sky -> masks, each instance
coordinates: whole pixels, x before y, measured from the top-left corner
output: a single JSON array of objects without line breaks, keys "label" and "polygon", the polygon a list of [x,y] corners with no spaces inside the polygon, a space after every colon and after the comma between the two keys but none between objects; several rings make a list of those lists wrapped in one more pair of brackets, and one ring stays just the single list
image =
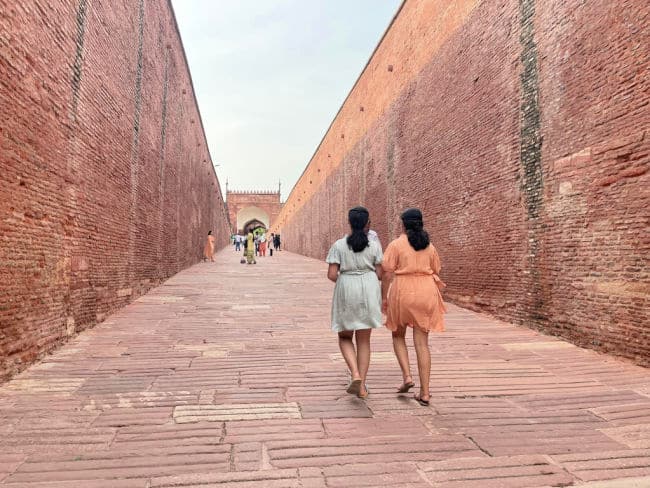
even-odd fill
[{"label": "sky", "polygon": [[188,61],[211,154],[224,194],[226,179],[231,190],[275,190],[282,181],[282,201],[288,196],[398,8],[400,0],[172,0]]}]

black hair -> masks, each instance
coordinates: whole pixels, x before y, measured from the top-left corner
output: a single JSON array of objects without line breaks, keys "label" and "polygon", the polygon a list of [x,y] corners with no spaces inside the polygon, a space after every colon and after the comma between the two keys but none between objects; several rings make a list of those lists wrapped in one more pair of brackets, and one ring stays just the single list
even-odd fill
[{"label": "black hair", "polygon": [[352,233],[348,236],[346,241],[349,247],[356,253],[363,251],[367,247],[369,246],[369,241],[364,229],[369,219],[369,213],[367,209],[363,207],[356,207],[349,209],[348,218]]},{"label": "black hair", "polygon": [[425,249],[429,246],[430,242],[428,233],[423,228],[422,212],[416,208],[410,208],[401,213],[401,219],[403,223],[408,240],[413,249],[417,251]]},{"label": "black hair", "polygon": [[212,230],[211,229],[208,233],[208,235],[211,235],[212,234]]}]

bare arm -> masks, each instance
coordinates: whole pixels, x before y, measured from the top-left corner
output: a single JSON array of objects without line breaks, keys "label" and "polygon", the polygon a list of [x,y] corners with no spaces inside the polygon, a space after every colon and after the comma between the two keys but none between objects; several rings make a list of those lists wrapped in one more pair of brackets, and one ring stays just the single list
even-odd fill
[{"label": "bare arm", "polygon": [[378,265],[376,265],[375,270],[376,275],[379,280],[382,280],[382,278],[384,274],[383,269],[380,264]]},{"label": "bare arm", "polygon": [[382,297],[382,311],[386,312],[387,306],[387,297],[388,291],[394,275],[395,273],[383,270],[383,274],[381,283]]},{"label": "bare arm", "polygon": [[329,264],[327,275],[328,279],[332,281],[332,282],[336,282],[338,277],[340,265],[335,263],[331,263],[333,264]]}]

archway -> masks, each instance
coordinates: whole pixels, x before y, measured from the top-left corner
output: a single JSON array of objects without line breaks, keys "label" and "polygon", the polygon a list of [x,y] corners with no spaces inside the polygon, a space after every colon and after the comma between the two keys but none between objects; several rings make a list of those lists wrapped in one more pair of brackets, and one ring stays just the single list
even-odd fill
[{"label": "archway", "polygon": [[246,235],[251,231],[255,232],[259,229],[263,230],[264,232],[267,230],[267,226],[262,222],[256,219],[252,219],[244,224],[243,229],[244,235]]},{"label": "archway", "polygon": [[252,222],[256,222],[266,230],[270,225],[270,217],[268,213],[259,207],[253,206],[249,206],[244,208],[243,208],[237,212],[237,230],[241,232],[247,231],[246,226]]}]

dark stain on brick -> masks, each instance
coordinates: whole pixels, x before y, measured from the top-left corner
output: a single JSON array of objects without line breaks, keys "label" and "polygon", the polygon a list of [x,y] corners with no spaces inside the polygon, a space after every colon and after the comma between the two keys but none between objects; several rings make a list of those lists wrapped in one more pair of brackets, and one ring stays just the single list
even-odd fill
[{"label": "dark stain on brick", "polygon": [[[164,222],[165,198],[165,158],[167,122],[168,84],[169,86],[169,49],[164,49],[164,65],[163,86],[162,103],[161,126],[161,134],[159,156],[159,216],[158,214],[160,228],[163,228]],[[164,242],[160,238],[158,250],[158,272],[160,277],[164,276],[163,267],[163,250]],[[161,39],[164,34],[160,33]]]},{"label": "dark stain on brick", "polygon": [[161,195],[162,197],[162,189],[164,180],[163,176],[164,172],[164,167],[165,149],[166,141],[167,119],[168,88],[169,80],[169,54],[166,50],[165,54],[163,85],[162,104],[161,127],[160,159],[160,167],[159,165],[160,175]]},{"label": "dark stain on brick", "polygon": [[77,12],[76,27],[77,25],[76,46],[76,52],[72,72],[72,106],[71,117],[76,121],[83,67],[83,58],[85,31],[87,6],[87,0],[80,0]]},{"label": "dark stain on brick", "polygon": [[144,38],[144,0],[140,0],[138,12],[138,45],[136,69],[135,92],[135,104],[133,124],[133,138],[130,171],[131,203],[130,212],[129,235],[129,267],[130,277],[129,281],[133,281],[135,270],[133,265],[135,258],[135,247],[137,223],[137,206],[139,170],[139,142],[140,120],[142,101],[143,48]]},{"label": "dark stain on brick", "polygon": [[394,122],[389,124],[388,131],[388,141],[386,151],[386,187],[388,191],[387,198],[387,213],[386,217],[390,237],[394,236],[400,231],[396,228],[395,219],[398,212],[396,206],[397,206],[395,164],[396,140],[397,129]]},{"label": "dark stain on brick", "polygon": [[521,125],[520,140],[521,188],[524,198],[528,222],[528,253],[529,289],[531,300],[529,313],[532,320],[543,320],[547,318],[543,312],[545,304],[542,291],[540,263],[542,225],[540,216],[543,205],[543,189],[541,120],[540,115],[539,98],[538,54],[535,38],[534,22],[535,18],[535,0],[519,0],[521,33],[520,34],[522,72],[520,76],[521,103],[520,108]]},{"label": "dark stain on brick", "polygon": [[137,148],[139,141],[140,120],[142,100],[142,84],[143,62],[143,49],[144,27],[144,0],[139,0],[138,35],[138,50],[136,70],[135,100],[134,123],[133,127],[134,137],[134,150],[137,154]]}]

